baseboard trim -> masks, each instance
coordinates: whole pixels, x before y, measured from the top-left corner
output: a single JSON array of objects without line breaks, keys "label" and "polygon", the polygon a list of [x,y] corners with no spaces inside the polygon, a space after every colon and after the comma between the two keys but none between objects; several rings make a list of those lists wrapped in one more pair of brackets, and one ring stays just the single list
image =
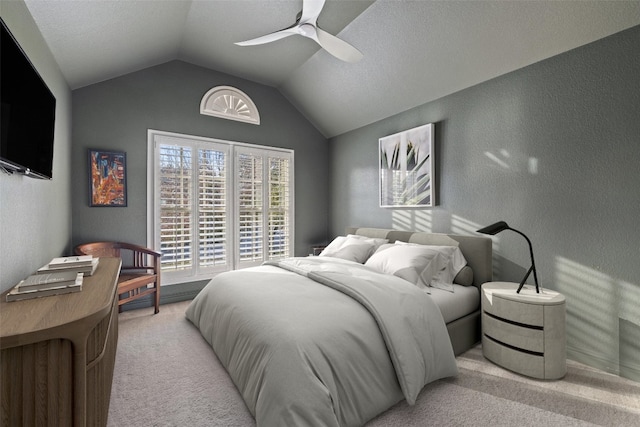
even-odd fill
[{"label": "baseboard trim", "polygon": [[[161,286],[160,297],[160,305],[175,303],[193,299],[206,285],[209,281],[198,281],[200,282],[195,282],[176,284]],[[127,311],[153,307],[153,299],[152,295],[147,297],[132,301],[122,306],[122,311]]]},{"label": "baseboard trim", "polygon": [[623,363],[618,364],[594,354],[575,347],[567,347],[567,358],[597,369],[625,378],[640,382],[640,366],[634,366],[629,364]]}]

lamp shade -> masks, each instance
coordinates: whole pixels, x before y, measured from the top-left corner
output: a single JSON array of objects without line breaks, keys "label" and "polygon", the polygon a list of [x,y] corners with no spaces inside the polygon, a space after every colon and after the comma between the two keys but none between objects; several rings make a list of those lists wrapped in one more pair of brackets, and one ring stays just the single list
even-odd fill
[{"label": "lamp shade", "polygon": [[510,228],[507,224],[507,223],[503,221],[500,221],[480,229],[476,231],[483,234],[493,235]]}]

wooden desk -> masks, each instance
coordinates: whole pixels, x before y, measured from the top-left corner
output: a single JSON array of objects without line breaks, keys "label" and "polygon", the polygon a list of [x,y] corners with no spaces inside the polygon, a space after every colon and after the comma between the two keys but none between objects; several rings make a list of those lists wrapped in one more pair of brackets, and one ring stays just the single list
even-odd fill
[{"label": "wooden desk", "polygon": [[106,426],[117,343],[118,317],[116,289],[121,263],[120,258],[101,258],[98,267],[93,275],[84,278],[82,292],[38,298],[22,301],[6,302],[5,293],[0,296],[0,339],[1,386],[0,426],[40,426],[44,425],[83,426]]}]

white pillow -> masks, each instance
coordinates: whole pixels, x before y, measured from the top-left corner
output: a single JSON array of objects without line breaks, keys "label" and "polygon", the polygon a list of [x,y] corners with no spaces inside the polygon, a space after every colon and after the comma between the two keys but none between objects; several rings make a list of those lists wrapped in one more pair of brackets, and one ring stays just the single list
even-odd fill
[{"label": "white pillow", "polygon": [[440,259],[440,252],[423,245],[406,245],[384,244],[366,261],[365,265],[377,271],[387,274],[391,274],[402,278],[416,285],[422,289],[427,290],[432,277],[438,273],[440,265],[443,263]]},{"label": "white pillow", "polygon": [[[396,244],[403,246],[408,245],[416,247],[423,247],[435,251],[440,254],[437,265],[432,265],[430,270],[424,272],[421,276],[423,280],[429,286],[449,291],[454,292],[453,282],[456,275],[468,264],[461,251],[457,246],[447,246],[425,245],[409,243],[396,240]],[[427,275],[433,272],[431,278]]]},{"label": "white pillow", "polygon": [[319,255],[320,256],[326,256],[326,254],[322,255],[326,252],[331,252],[336,250],[343,244],[346,239],[346,236],[339,236],[335,238],[334,237],[333,241],[326,246]]},{"label": "white pillow", "polygon": [[468,264],[461,251],[458,247],[441,247],[450,249],[443,250],[449,254],[448,260],[444,266],[441,265],[441,269],[432,279],[431,286],[452,292],[454,291],[453,284],[454,279],[460,270]]},{"label": "white pillow", "polygon": [[318,255],[321,256],[335,257],[360,263],[364,263],[375,250],[375,243],[364,239],[356,238],[348,236],[338,236]]}]

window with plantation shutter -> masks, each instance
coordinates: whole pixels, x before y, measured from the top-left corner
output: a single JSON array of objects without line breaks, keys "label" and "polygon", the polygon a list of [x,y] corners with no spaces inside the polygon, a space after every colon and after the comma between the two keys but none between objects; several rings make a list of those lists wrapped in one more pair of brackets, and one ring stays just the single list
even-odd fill
[{"label": "window with plantation shutter", "polygon": [[228,182],[229,147],[222,144],[158,135],[155,139],[155,151],[157,155],[156,214],[159,236],[155,245],[162,253],[161,263],[163,272],[178,277],[205,274],[230,268],[230,257],[227,239],[229,223]]},{"label": "window with plantation shutter", "polygon": [[259,264],[268,259],[293,256],[293,155],[292,151],[149,130],[149,214],[150,246],[162,252],[163,283],[168,284],[209,278],[219,272]]},{"label": "window with plantation shutter", "polygon": [[292,165],[292,156],[288,153],[243,146],[236,148],[236,183],[237,198],[239,253],[238,266],[243,267],[260,263],[266,260],[292,256],[291,243],[292,204],[291,199],[292,187],[291,182],[292,176],[289,172]]}]

